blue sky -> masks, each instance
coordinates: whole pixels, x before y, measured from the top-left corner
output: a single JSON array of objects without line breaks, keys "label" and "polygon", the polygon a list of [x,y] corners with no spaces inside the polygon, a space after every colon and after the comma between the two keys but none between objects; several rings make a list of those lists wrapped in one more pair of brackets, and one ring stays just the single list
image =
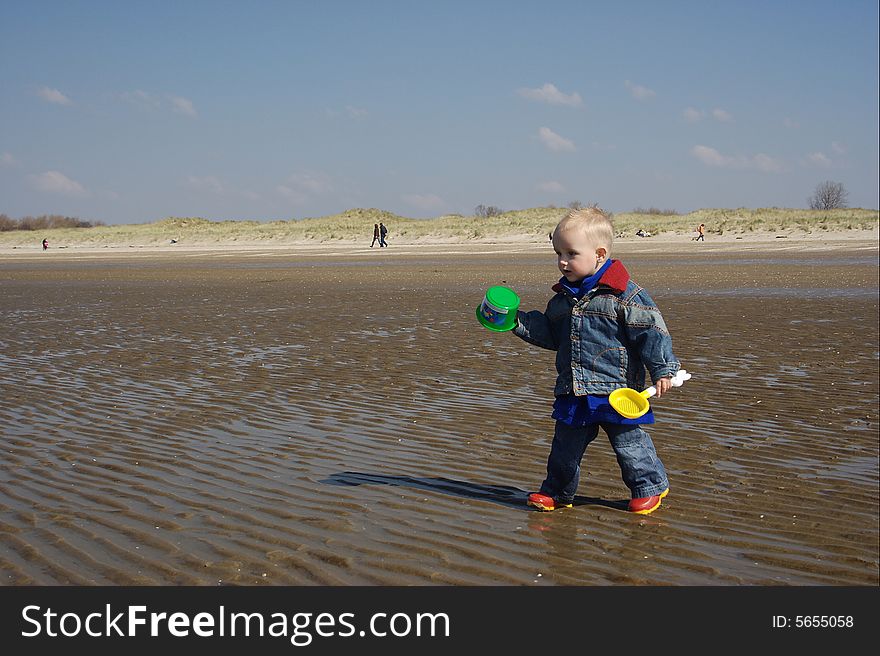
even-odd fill
[{"label": "blue sky", "polygon": [[169,216],[267,220],[323,216],[355,207],[373,207],[420,219],[451,213],[471,214],[478,203],[508,209],[595,202],[616,213],[649,206],[686,212],[705,207],[803,207],[817,184],[827,179],[844,183],[852,207],[878,208],[878,2],[873,1],[770,2],[522,2],[518,1],[132,2],[0,0],[0,212],[14,217],[55,213],[113,224],[150,222]]}]

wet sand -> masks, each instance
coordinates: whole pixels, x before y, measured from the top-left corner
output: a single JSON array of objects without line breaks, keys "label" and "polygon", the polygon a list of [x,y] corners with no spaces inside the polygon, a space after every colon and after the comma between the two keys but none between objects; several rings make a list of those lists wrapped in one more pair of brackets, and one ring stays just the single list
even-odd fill
[{"label": "wet sand", "polygon": [[524,498],[541,483],[552,432],[553,356],[508,334],[492,334],[478,325],[473,313],[488,285],[506,284],[519,292],[525,309],[543,308],[558,274],[547,246],[424,247],[101,254],[61,252],[0,259],[0,448],[0,580],[5,585],[77,584],[94,585],[878,585],[878,253],[876,241],[843,248],[757,248],[623,245],[616,254],[656,299],[673,334],[675,353],[695,378],[653,404],[658,423],[648,428],[670,475],[671,492],[654,515],[625,513],[627,492],[604,434],[586,451],[576,507],[548,514],[527,509]]}]

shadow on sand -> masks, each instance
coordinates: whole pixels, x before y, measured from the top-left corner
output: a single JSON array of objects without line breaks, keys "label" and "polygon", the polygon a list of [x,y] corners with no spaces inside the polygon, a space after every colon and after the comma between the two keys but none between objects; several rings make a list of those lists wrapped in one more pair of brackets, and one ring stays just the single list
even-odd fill
[{"label": "shadow on sand", "polygon": [[[528,492],[512,486],[488,485],[439,477],[426,477],[398,476],[348,471],[334,474],[320,482],[330,485],[355,486],[364,484],[385,485],[431,491],[466,498],[491,502],[515,509],[525,509]],[[611,501],[594,497],[576,496],[573,505],[578,506],[590,505],[607,507],[617,510],[626,510],[628,500]]]}]

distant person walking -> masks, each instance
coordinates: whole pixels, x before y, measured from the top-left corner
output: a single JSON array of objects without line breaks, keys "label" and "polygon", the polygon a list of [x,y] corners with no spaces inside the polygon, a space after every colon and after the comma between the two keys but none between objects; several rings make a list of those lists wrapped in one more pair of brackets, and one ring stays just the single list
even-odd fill
[{"label": "distant person walking", "polygon": [[381,240],[380,233],[379,224],[374,224],[373,239],[370,246],[372,248],[375,244],[378,240],[380,243],[381,248]]},{"label": "distant person walking", "polygon": [[388,232],[387,228],[385,227],[383,223],[379,223],[380,239],[380,247],[387,247],[388,245],[385,238]]},{"label": "distant person walking", "polygon": [[704,237],[705,231],[705,224],[701,223],[697,229],[697,235],[691,240],[698,241],[705,241]]},{"label": "distant person walking", "polygon": [[42,247],[44,251],[48,249],[49,245],[48,239],[44,238],[44,239],[42,242]]}]

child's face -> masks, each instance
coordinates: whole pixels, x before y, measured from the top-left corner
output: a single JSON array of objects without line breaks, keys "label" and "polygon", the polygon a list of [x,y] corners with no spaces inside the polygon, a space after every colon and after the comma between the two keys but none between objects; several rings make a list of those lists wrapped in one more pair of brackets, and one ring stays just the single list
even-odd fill
[{"label": "child's face", "polygon": [[589,240],[582,230],[575,227],[559,229],[553,234],[553,244],[557,257],[558,268],[569,282],[577,282],[595,273],[605,261],[607,251],[604,247]]}]

